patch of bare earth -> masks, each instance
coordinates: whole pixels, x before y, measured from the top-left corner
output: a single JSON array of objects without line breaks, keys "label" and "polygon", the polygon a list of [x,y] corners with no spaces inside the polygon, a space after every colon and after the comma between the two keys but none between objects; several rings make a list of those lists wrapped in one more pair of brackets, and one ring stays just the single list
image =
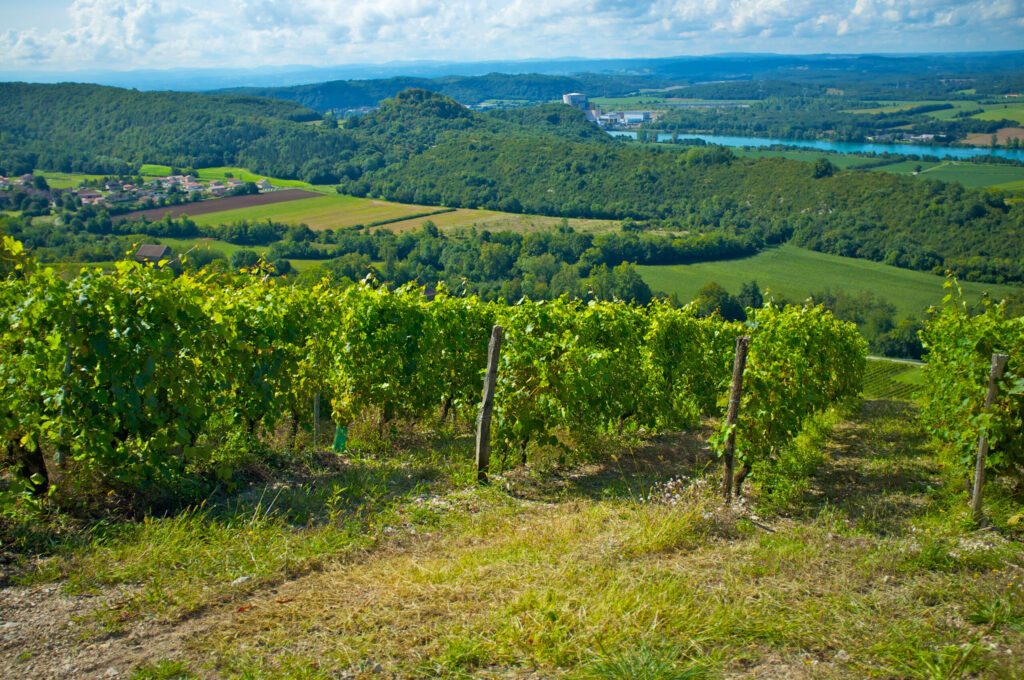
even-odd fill
[{"label": "patch of bare earth", "polygon": [[96,595],[70,595],[63,593],[59,585],[51,584],[37,587],[10,587],[0,590],[0,668],[5,669],[0,675],[42,679],[59,678],[106,678],[129,677],[133,669],[147,662],[179,655],[184,639],[208,629],[209,621],[198,619],[169,625],[155,622],[140,622],[131,627],[126,633],[98,636],[89,615],[99,610],[116,612],[127,595],[124,589],[113,588]]},{"label": "patch of bare earth", "polygon": [[[1024,127],[1005,127],[999,129],[995,134],[998,143],[1002,145],[1007,143],[1012,139],[1016,139],[1024,141]],[[969,133],[965,139],[965,143],[974,146],[991,146],[993,134],[989,133]]]}]

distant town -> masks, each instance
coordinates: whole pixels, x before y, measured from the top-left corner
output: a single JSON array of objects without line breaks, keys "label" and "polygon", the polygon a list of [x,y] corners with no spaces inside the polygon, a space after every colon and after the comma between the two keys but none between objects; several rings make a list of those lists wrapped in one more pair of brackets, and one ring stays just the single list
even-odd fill
[{"label": "distant town", "polygon": [[69,195],[83,205],[103,205],[111,208],[142,209],[228,196],[253,194],[274,191],[275,187],[266,178],[254,182],[233,178],[203,180],[191,174],[175,174],[164,176],[131,179],[113,177],[83,181],[80,187],[61,190],[50,189],[44,175],[25,174],[10,178],[0,175],[0,191],[20,190],[29,194],[47,195],[55,206],[58,197]]}]

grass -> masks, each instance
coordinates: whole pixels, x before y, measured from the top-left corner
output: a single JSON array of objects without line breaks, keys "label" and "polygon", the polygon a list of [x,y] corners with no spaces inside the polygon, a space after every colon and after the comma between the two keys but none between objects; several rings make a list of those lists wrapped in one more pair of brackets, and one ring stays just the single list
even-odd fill
[{"label": "grass", "polygon": [[1010,191],[1016,190],[1024,184],[1024,167],[996,164],[988,164],[946,160],[939,162],[915,161],[903,161],[870,169],[876,171],[904,174],[913,174],[919,166],[921,170],[917,176],[923,179],[930,179],[948,182],[958,182],[967,187],[976,188],[998,188]]},{"label": "grass", "polygon": [[[598,490],[630,470],[580,470],[593,486],[524,501],[493,488],[463,496],[457,521],[431,534],[415,538],[251,599],[221,626],[193,641],[191,654],[198,667],[245,677],[329,677],[342,672],[365,678],[381,672],[402,677],[484,677],[675,678],[744,675],[754,677],[958,677],[961,673],[1010,677],[1021,670],[1023,599],[1014,567],[1022,562],[1021,544],[962,530],[967,506],[957,494],[929,491],[943,486],[939,471],[907,407],[882,402],[869,405],[829,435],[818,468],[792,518],[723,511],[709,489],[691,480],[676,499],[603,498]],[[670,461],[661,478],[680,472],[679,460]],[[518,493],[532,482],[518,479]]]},{"label": "grass", "polygon": [[[900,174],[914,174],[920,166],[921,171],[916,175],[923,179],[932,179],[947,182],[958,182],[967,187],[976,188],[992,187],[1012,191],[1024,188],[1024,168],[1009,165],[976,163],[949,160],[938,162],[906,160],[867,169],[873,171]],[[880,159],[854,154],[827,154],[817,151],[738,149],[732,149],[737,156],[757,158],[770,157],[778,157],[807,162],[814,162],[823,157],[840,169],[847,169],[865,163],[875,162]]]},{"label": "grass", "polygon": [[965,100],[946,101],[942,100],[927,101],[920,101],[905,101],[883,102],[879,106],[855,109],[850,112],[864,114],[893,113],[920,106],[939,104],[951,104],[954,108],[930,112],[927,116],[940,120],[954,120],[960,111],[983,109],[970,117],[983,120],[995,120],[1008,119],[1024,125],[1024,102],[1004,102]]},{"label": "grass", "polygon": [[672,97],[667,94],[644,93],[637,95],[618,97],[598,97],[590,98],[589,101],[607,111],[640,110],[663,110],[682,105],[691,104],[713,104],[734,105],[739,103],[746,104],[756,103],[757,100],[710,100],[698,98]]},{"label": "grass", "polygon": [[464,448],[423,451],[399,460],[359,457],[359,453],[314,469],[300,480],[256,486],[236,496],[164,517],[151,517],[142,522],[101,523],[62,546],[50,559],[39,562],[19,580],[29,584],[61,579],[68,593],[92,593],[111,586],[128,587],[128,594],[114,606],[86,617],[96,633],[117,631],[138,618],[155,616],[169,620],[192,614],[216,599],[233,596],[281,579],[317,569],[326,558],[336,559],[371,546],[385,536],[384,527],[398,523],[429,524],[436,518],[430,509],[406,507],[413,499],[456,482],[464,484],[469,480],[471,459]]},{"label": "grass", "polygon": [[940,164],[924,170],[919,176],[949,182],[959,182],[967,187],[1002,187],[1011,188],[1024,183],[1024,167],[1005,165],[969,163],[964,163],[953,161],[945,161]]},{"label": "grass", "polygon": [[[116,586],[124,596],[81,613],[97,637],[126,646],[136,625],[147,631],[136,678],[216,676],[258,678],[403,677],[489,678],[936,677],[1019,677],[1024,670],[1024,593],[1019,584],[1024,548],[1003,515],[1012,510],[997,484],[992,495],[999,533],[971,529],[962,483],[945,473],[910,405],[893,401],[874,401],[817,419],[776,465],[756,467],[746,504],[721,505],[703,434],[606,440],[603,455],[559,463],[535,460],[531,468],[500,475],[487,488],[473,485],[470,447],[433,448],[420,442],[381,458],[356,455],[299,480],[281,481],[174,516],[96,526],[88,540],[73,541],[29,575],[31,584],[63,579],[66,591],[102,593]],[[778,483],[790,479],[781,504]]]},{"label": "grass", "polygon": [[406,205],[335,194],[274,204],[210,213],[192,218],[199,224],[206,225],[228,224],[244,220],[252,221],[269,220],[290,224],[304,223],[314,230],[343,228],[380,220],[392,219],[406,215],[412,215],[437,209],[426,206]]},{"label": "grass", "polygon": [[[755,279],[761,288],[790,301],[802,301],[813,293],[831,289],[851,293],[872,292],[896,306],[898,316],[918,315],[930,306],[939,304],[944,294],[942,277],[926,273],[903,269],[861,259],[848,258],[811,251],[787,244],[766,250],[750,258],[685,265],[639,266],[638,270],[652,289],[677,294],[682,301],[692,300],[698,289],[709,282],[717,282],[735,295],[741,284]],[[1021,289],[1012,286],[963,282],[964,291],[970,300],[978,300],[985,292],[996,298]]]},{"label": "grass", "polygon": [[273,185],[280,187],[297,188],[328,194],[336,194],[334,185],[315,185],[299,180],[291,180],[271,177],[254,173],[244,168],[224,166],[198,169],[198,178],[204,180],[229,179],[228,175],[245,182],[257,182],[263,179],[269,179]]},{"label": "grass", "polygon": [[103,179],[103,175],[41,171],[37,170],[32,174],[45,177],[49,186],[55,189],[61,189],[76,188],[80,186],[83,181]]},{"label": "grass", "polygon": [[736,156],[755,158],[783,158],[812,163],[822,158],[826,158],[835,166],[842,169],[878,160],[872,157],[854,154],[830,153],[813,150],[797,150],[793,149],[783,150],[736,148],[730,149]]},{"label": "grass", "polygon": [[170,175],[172,170],[171,166],[151,164],[142,164],[140,168],[140,174],[143,176],[165,176]]},{"label": "grass", "polygon": [[1018,102],[1016,103],[1003,103],[986,105],[983,113],[977,114],[973,117],[984,120],[996,120],[1007,119],[1012,120],[1020,124],[1024,124],[1024,103]]},{"label": "grass", "polygon": [[[395,220],[377,228],[399,232],[418,229],[428,220],[445,231],[473,227],[495,231],[503,230],[524,231],[554,228],[562,222],[561,218],[466,209],[428,214],[445,209],[440,207],[397,203],[380,200],[332,194],[324,196],[268,205],[217,212],[193,217],[198,224],[207,225],[229,224],[241,220],[257,221],[266,219],[289,224],[304,223],[315,230],[344,228],[387,220]],[[569,224],[580,231],[607,231],[618,227],[618,222],[607,220],[569,219]]]}]

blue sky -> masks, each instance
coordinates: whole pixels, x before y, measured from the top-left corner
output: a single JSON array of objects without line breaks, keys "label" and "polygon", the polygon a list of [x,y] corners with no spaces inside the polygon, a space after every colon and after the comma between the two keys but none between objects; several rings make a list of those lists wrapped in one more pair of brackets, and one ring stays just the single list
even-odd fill
[{"label": "blue sky", "polygon": [[728,52],[833,53],[997,50],[1024,49],[1024,0],[543,0],[502,2],[483,0],[0,0],[0,70],[9,71],[201,67],[245,67],[293,64],[325,66],[424,59],[459,61],[577,56],[591,58],[631,56],[645,57]]}]

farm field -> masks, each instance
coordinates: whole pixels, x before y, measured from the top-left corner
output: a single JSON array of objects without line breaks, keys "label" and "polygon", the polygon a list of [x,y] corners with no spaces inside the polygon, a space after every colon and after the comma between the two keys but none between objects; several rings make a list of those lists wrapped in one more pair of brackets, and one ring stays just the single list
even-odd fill
[{"label": "farm field", "polygon": [[[870,171],[912,175],[919,166],[922,170],[917,176],[921,178],[960,183],[967,187],[976,188],[994,187],[1010,191],[1024,189],[1024,167],[996,164],[973,163],[958,161],[943,161],[939,162],[907,160],[865,169]],[[731,149],[737,156],[753,158],[779,157],[806,162],[814,162],[824,157],[841,170],[880,160],[874,157],[854,154],[824,153],[817,151],[785,150]]]},{"label": "farm field", "polygon": [[[1002,127],[995,134],[997,143],[1004,146],[1014,139],[1024,141],[1024,128],[1020,127]],[[964,143],[975,146],[991,146],[992,134],[984,133],[970,133],[965,138]]]},{"label": "farm field", "polygon": [[252,195],[234,196],[137,211],[126,213],[115,218],[119,221],[145,218],[151,221],[158,221],[168,214],[172,217],[186,216],[195,217],[210,214],[218,214],[228,212],[260,211],[279,204],[319,198],[318,194],[296,189],[284,190]]},{"label": "farm field", "polygon": [[67,173],[44,171],[36,170],[33,174],[45,177],[50,188],[59,189],[77,188],[83,181],[92,180],[99,180],[103,178],[103,175],[98,175],[74,173]]},{"label": "farm field", "polygon": [[454,232],[472,227],[480,230],[525,232],[557,228],[564,221],[575,230],[583,232],[602,232],[618,229],[619,222],[612,220],[555,217],[539,215],[519,214],[484,210],[458,209],[456,211],[391,223],[374,228],[388,230],[396,233],[418,229],[427,221],[433,222],[440,230]]},{"label": "farm field", "polygon": [[822,158],[826,158],[836,167],[843,169],[879,160],[875,157],[854,154],[836,153],[825,153],[817,150],[775,149],[763,149],[741,148],[737,147],[729,149],[737,156],[751,158],[783,158],[813,163]]},{"label": "farm field", "polygon": [[441,210],[435,206],[410,205],[341,195],[311,195],[306,191],[306,196],[294,201],[210,212],[196,218],[197,224],[208,225],[228,224],[243,220],[250,221],[269,220],[289,224],[306,224],[314,230],[337,229],[384,220],[388,220]]},{"label": "farm field", "polygon": [[1006,119],[1013,120],[1024,125],[1024,103],[1007,103],[1005,104],[998,104],[984,105],[985,111],[972,117],[984,120],[997,120]]},{"label": "farm field", "polygon": [[971,163],[955,161],[930,162],[914,161],[903,161],[894,164],[872,168],[873,171],[893,172],[903,174],[912,174],[918,166],[923,169],[917,176],[921,178],[938,180],[948,182],[958,182],[967,187],[977,188],[992,187],[1013,190],[1024,186],[1024,167],[1008,165]]},{"label": "farm field", "polygon": [[970,117],[985,120],[997,120],[1006,119],[1024,123],[1024,103],[1016,102],[1005,102],[986,103],[970,100],[917,100],[915,101],[901,101],[879,102],[877,106],[853,109],[847,110],[852,113],[866,114],[895,113],[917,107],[941,104],[951,104],[953,108],[930,112],[925,115],[940,120],[953,120],[959,112],[982,109],[982,112],[974,114]]},{"label": "farm field", "polygon": [[924,385],[924,377],[922,366],[914,363],[877,358],[869,358],[865,372],[863,394],[866,399],[899,399],[908,401],[913,399],[915,391]]},{"label": "farm field", "polygon": [[[343,228],[389,220],[387,224],[375,228],[399,232],[418,229],[428,220],[443,230],[454,230],[476,226],[481,229],[526,231],[556,227],[562,222],[562,218],[468,209],[449,211],[442,207],[411,204],[403,204],[380,200],[332,194],[305,198],[291,202],[208,213],[194,218],[198,224],[207,225],[229,224],[241,220],[270,220],[290,224],[306,224],[314,230]],[[617,228],[618,222],[608,220],[569,219],[568,223],[576,229],[587,231],[605,231]]]},{"label": "farm field", "polygon": [[940,180],[950,182],[956,181],[968,187],[992,187],[1012,189],[1024,186],[1024,167],[1004,165],[973,164],[952,162],[948,161],[936,166],[925,169],[919,176],[924,178]]},{"label": "farm field", "polygon": [[254,173],[245,168],[225,167],[198,168],[198,178],[203,180],[228,179],[228,175],[245,182],[257,182],[264,179],[269,180],[273,185],[278,187],[295,188],[322,193],[335,193],[334,185],[315,185],[299,180],[282,179]]},{"label": "farm field", "polygon": [[[761,288],[791,301],[801,301],[811,294],[829,289],[852,293],[869,292],[887,300],[896,307],[898,316],[913,315],[918,316],[931,305],[939,304],[944,294],[943,277],[894,267],[879,263],[815,252],[790,245],[783,245],[744,259],[683,265],[639,266],[638,270],[653,290],[677,294],[682,301],[692,300],[699,288],[710,282],[716,282],[735,295],[744,281],[756,280]],[[977,300],[985,293],[997,297],[1023,289],[1004,285],[961,282],[968,299]]]},{"label": "farm field", "polygon": [[696,98],[675,97],[652,93],[642,93],[638,95],[622,97],[592,97],[589,101],[607,110],[656,110],[695,104],[722,104],[728,106],[739,104],[750,104],[756,100],[711,100]]}]

